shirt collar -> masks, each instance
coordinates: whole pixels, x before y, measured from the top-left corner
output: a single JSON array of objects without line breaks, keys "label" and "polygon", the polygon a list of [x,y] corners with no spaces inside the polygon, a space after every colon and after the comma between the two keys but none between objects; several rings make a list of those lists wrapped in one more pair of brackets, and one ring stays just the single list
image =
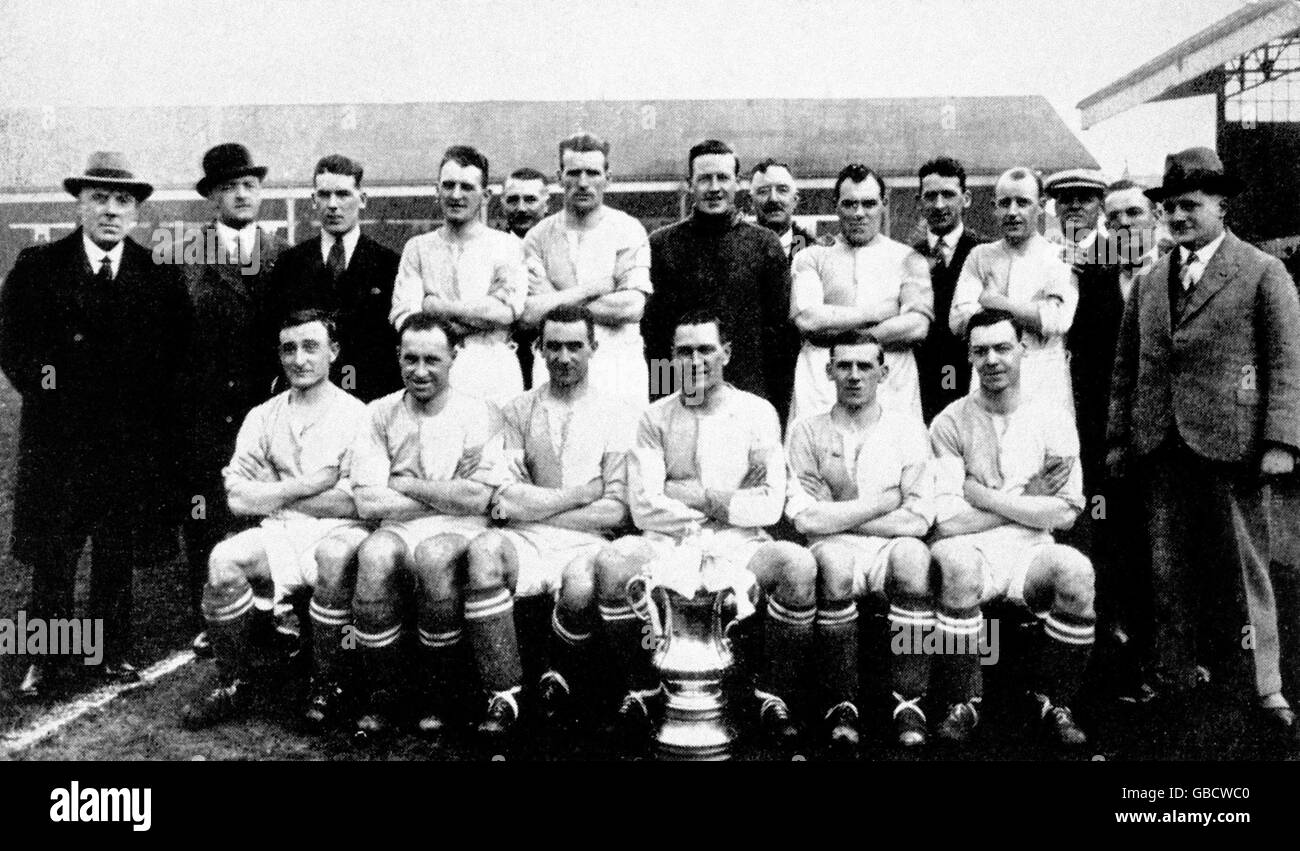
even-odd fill
[{"label": "shirt collar", "polygon": [[83,247],[91,268],[97,275],[99,271],[104,257],[109,257],[113,276],[116,278],[120,269],[124,246],[124,241],[119,241],[111,250],[106,251],[94,243],[83,230]]},{"label": "shirt collar", "polygon": [[931,231],[927,231],[927,239],[929,247],[933,250],[941,239],[945,245],[951,249],[955,249],[964,232],[964,223],[960,223],[945,235],[941,236],[937,235]]},{"label": "shirt collar", "polygon": [[229,251],[237,246],[245,252],[251,252],[257,233],[257,224],[253,222],[238,230],[218,220],[216,224],[218,234],[223,244]]},{"label": "shirt collar", "polygon": [[[1197,257],[1202,266],[1206,265],[1215,254],[1225,238],[1226,230],[1224,230],[1213,240],[1195,251]],[[1182,246],[1179,246],[1180,259],[1185,266],[1192,251]]]},{"label": "shirt collar", "polygon": [[360,228],[359,223],[340,237],[336,237],[324,230],[320,231],[322,261],[327,263],[329,252],[337,238],[342,240],[343,245],[345,266],[349,265],[360,236]]}]

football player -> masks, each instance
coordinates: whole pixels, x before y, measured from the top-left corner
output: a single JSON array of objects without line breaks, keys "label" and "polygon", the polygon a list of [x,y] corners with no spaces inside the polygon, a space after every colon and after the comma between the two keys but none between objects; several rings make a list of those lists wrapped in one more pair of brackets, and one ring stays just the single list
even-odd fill
[{"label": "football player", "polygon": [[[1084,505],[1078,439],[1072,416],[1049,398],[1030,399],[1022,396],[1021,368],[1026,352],[1022,328],[1011,313],[990,308],[973,315],[966,329],[969,354],[979,383],[976,389],[941,412],[929,427],[935,460],[937,529],[931,551],[940,573],[936,626],[944,646],[968,643],[982,628],[981,605],[1002,597],[1029,608],[1042,618],[1042,640],[1037,652],[1033,691],[1046,733],[1063,745],[1080,746],[1088,740],[1068,708],[1090,659],[1095,629],[1093,567],[1087,558],[1075,549],[1054,543],[1052,530],[1069,528]],[[940,656],[959,692],[937,734],[953,744],[967,741],[978,723],[983,677],[977,653],[945,653]]]},{"label": "football player", "polygon": [[[847,332],[832,340],[826,370],[837,395],[831,411],[803,419],[793,427],[788,444],[789,478],[787,513],[797,531],[807,536],[818,567],[816,656],[831,742],[835,747],[853,750],[859,744],[857,599],[869,593],[888,599],[892,655],[890,687],[895,703],[893,714],[898,742],[905,747],[924,743],[926,735],[925,718],[919,704],[929,684],[929,657],[922,652],[925,631],[934,625],[929,551],[922,541],[933,521],[929,438],[920,417],[907,407],[882,406],[877,393],[889,370],[881,345],[868,331]],[[893,642],[905,630],[907,642]]]},{"label": "football player", "polygon": [[279,333],[279,358],[290,388],[251,410],[240,427],[232,460],[223,472],[230,509],[237,515],[264,517],[259,525],[218,543],[211,552],[202,606],[219,672],[219,685],[185,710],[182,721],[189,727],[203,727],[234,715],[247,703],[250,647],[255,617],[255,585],[272,586],[274,599],[262,599],[264,611],[298,589],[313,588],[310,609],[313,626],[314,675],[305,720],[319,727],[334,719],[343,690],[341,656],[344,629],[349,623],[356,550],[369,532],[359,518],[349,487],[349,450],[364,422],[365,405],[329,381],[330,367],[339,354],[334,323],[324,311],[312,309],[290,313]]},{"label": "football player", "polygon": [[487,527],[486,512],[493,489],[483,451],[495,429],[494,416],[485,402],[460,395],[449,381],[460,337],[446,321],[420,311],[405,318],[399,330],[399,363],[405,389],[373,401],[367,407],[368,420],[355,443],[352,471],[357,508],[362,517],[381,520],[379,528],[360,546],[354,608],[359,659],[370,679],[369,705],[356,723],[361,740],[391,731],[399,698],[403,588],[416,584],[421,679],[428,689],[417,728],[428,735],[442,732],[449,691],[463,678],[455,666],[462,634],[462,598],[465,557],[470,541]]},{"label": "football player", "polygon": [[629,405],[588,385],[589,366],[598,345],[594,317],[586,306],[564,306],[551,311],[542,322],[540,342],[550,380],[509,402],[502,411],[503,463],[505,474],[493,497],[491,515],[505,526],[485,532],[471,542],[465,609],[466,628],[482,681],[489,692],[488,714],[478,730],[488,736],[506,735],[518,717],[522,673],[510,598],[556,592],[564,575],[564,589],[552,619],[555,668],[544,675],[540,692],[544,709],[553,716],[561,712],[569,696],[569,677],[584,667],[592,628],[590,565],[599,549],[627,522],[626,455],[635,427],[636,412]]}]

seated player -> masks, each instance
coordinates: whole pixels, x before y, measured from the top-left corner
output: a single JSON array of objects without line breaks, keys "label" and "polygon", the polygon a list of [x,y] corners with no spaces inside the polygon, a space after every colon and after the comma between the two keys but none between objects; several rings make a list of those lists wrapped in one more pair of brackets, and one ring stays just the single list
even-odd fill
[{"label": "seated player", "polygon": [[[551,380],[511,400],[501,412],[503,479],[493,497],[491,515],[505,526],[482,533],[470,545],[465,611],[466,628],[482,682],[489,692],[488,712],[478,731],[489,736],[506,735],[520,715],[517,696],[522,684],[522,670],[512,610],[511,598],[556,592],[567,564],[578,560],[578,572],[587,582],[565,582],[569,603],[553,617],[556,657],[582,660],[591,632],[586,606],[591,597],[590,566],[597,552],[627,521],[626,456],[635,426],[636,411],[629,405],[588,385],[588,368],[597,346],[594,317],[587,306],[564,306],[548,312],[541,324],[540,350]],[[541,695],[554,715],[569,693],[567,676],[553,670],[544,675]],[[580,613],[561,620],[560,611]],[[571,600],[585,596],[576,607]]]},{"label": "seated player", "polygon": [[790,542],[774,542],[763,529],[779,521],[784,499],[786,474],[776,412],[769,402],[724,382],[724,370],[730,359],[730,347],[724,326],[718,316],[699,311],[684,315],[674,330],[673,352],[682,388],[650,406],[640,419],[634,447],[628,456],[629,506],[640,536],[624,538],[602,549],[596,560],[595,591],[605,636],[629,688],[619,712],[626,732],[645,733],[652,713],[648,700],[659,692],[641,625],[628,600],[626,584],[653,560],[670,552],[675,544],[701,530],[712,533],[711,551],[716,555],[710,587],[732,587],[740,618],[752,614],[758,590],[767,594],[763,668],[760,672],[759,716],[764,732],[786,746],[800,734],[785,699],[796,691],[812,643],[816,596],[816,566],[808,551]]},{"label": "seated player", "polygon": [[[1076,549],[1054,543],[1051,530],[1068,529],[1084,505],[1077,433],[1070,414],[1050,400],[1027,400],[1022,397],[1021,366],[1026,351],[1019,325],[1008,311],[988,310],[973,315],[967,328],[968,349],[979,387],[938,414],[929,431],[935,456],[937,526],[931,551],[941,574],[936,625],[944,647],[968,644],[982,627],[981,605],[1001,597],[1028,607],[1043,619],[1042,641],[1036,652],[1033,688],[1045,731],[1063,745],[1080,746],[1088,741],[1068,708],[1091,656],[1095,627],[1093,567]],[[983,676],[977,653],[946,653],[940,656],[959,691],[937,733],[954,744],[968,740],[979,720]]]},{"label": "seated player", "polygon": [[831,343],[827,371],[837,394],[831,411],[802,420],[793,427],[788,444],[789,482],[787,512],[797,531],[807,536],[819,570],[815,653],[831,742],[837,748],[854,749],[858,743],[858,640],[856,599],[869,593],[889,599],[891,636],[906,630],[917,652],[895,653],[891,660],[890,689],[896,704],[893,713],[899,743],[907,747],[925,743],[925,717],[918,704],[929,686],[929,657],[921,652],[921,631],[934,625],[929,550],[921,540],[932,524],[932,477],[929,441],[923,421],[908,408],[882,407],[877,392],[889,372],[880,343],[867,331],[846,332]]},{"label": "seated player", "polygon": [[454,669],[459,654],[465,557],[470,541],[487,527],[486,512],[492,491],[483,449],[495,430],[494,416],[485,402],[460,395],[448,382],[459,338],[445,321],[422,312],[405,318],[399,330],[399,365],[405,389],[373,401],[367,407],[368,420],[354,445],[352,472],[355,498],[360,516],[381,520],[379,528],[360,546],[354,609],[359,660],[370,679],[370,703],[357,722],[358,738],[364,739],[390,732],[399,695],[404,590],[416,586],[419,640],[422,656],[417,679],[427,687],[425,714],[417,721],[419,730],[432,735],[441,731],[448,692],[465,673]]},{"label": "seated player", "polygon": [[[273,586],[275,602],[300,589],[312,588],[314,676],[306,713],[307,722],[319,728],[334,719],[342,692],[343,631],[349,621],[356,550],[369,532],[358,516],[348,485],[349,449],[364,423],[365,405],[329,381],[329,369],[339,353],[334,324],[326,312],[312,309],[290,313],[279,333],[279,358],[290,388],[252,409],[241,424],[232,461],[223,472],[230,510],[237,515],[264,517],[260,525],[220,542],[212,549],[202,607],[219,672],[218,687],[183,712],[183,724],[199,728],[233,716],[247,704],[249,655],[255,615],[254,583]],[[273,601],[267,598],[263,607],[269,613]]]}]

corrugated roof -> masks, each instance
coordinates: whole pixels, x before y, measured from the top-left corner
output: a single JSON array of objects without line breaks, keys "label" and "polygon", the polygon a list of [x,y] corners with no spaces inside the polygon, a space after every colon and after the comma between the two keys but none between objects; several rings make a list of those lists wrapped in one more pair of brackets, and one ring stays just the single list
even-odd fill
[{"label": "corrugated roof", "polygon": [[1231,14],[1166,51],[1128,74],[1080,101],[1077,106],[1082,112],[1082,125],[1084,129],[1142,103],[1198,92],[1195,87],[1184,87],[1190,82],[1261,45],[1300,28],[1300,3],[1295,0],[1268,0],[1244,4]]},{"label": "corrugated roof", "polygon": [[865,161],[886,175],[912,174],[925,159],[944,153],[961,159],[971,174],[994,174],[1015,163],[1051,170],[1098,165],[1043,96],[953,98],[682,100],[442,103],[209,107],[0,109],[0,186],[27,191],[57,188],[65,176],[80,172],[91,149],[114,148],[126,151],[137,172],[162,188],[188,187],[200,176],[201,153],[216,142],[241,140],[270,171],[269,183],[306,184],[317,157],[338,150],[363,160],[369,181],[378,184],[429,183],[442,149],[453,143],[475,144],[489,157],[495,178],[525,164],[551,171],[557,140],[582,129],[610,139],[616,180],[671,180],[681,178],[688,146],[702,138],[721,138],[735,145],[744,166],[768,155],[786,160],[800,178],[831,177],[848,161]]}]

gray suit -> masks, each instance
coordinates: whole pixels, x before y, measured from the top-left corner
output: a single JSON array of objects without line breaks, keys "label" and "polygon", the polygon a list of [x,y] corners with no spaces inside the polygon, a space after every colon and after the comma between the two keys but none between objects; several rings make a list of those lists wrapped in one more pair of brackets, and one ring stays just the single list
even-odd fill
[{"label": "gray suit", "polygon": [[1137,282],[1125,310],[1118,341],[1111,393],[1107,443],[1124,451],[1126,464],[1141,483],[1150,537],[1155,603],[1154,648],[1158,678],[1176,688],[1192,680],[1196,663],[1238,649],[1250,650],[1256,688],[1262,696],[1280,690],[1277,618],[1269,573],[1269,484],[1259,476],[1259,460],[1270,443],[1300,451],[1300,300],[1282,263],[1227,233],[1194,289],[1184,293],[1179,282],[1180,251],[1170,252]]}]

